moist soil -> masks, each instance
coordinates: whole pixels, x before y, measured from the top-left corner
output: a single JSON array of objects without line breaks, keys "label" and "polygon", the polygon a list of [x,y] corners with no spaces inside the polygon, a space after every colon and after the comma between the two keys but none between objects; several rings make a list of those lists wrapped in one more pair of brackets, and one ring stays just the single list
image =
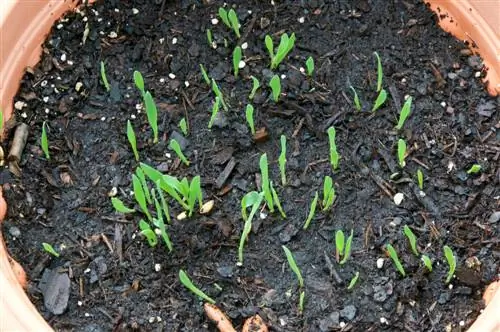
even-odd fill
[{"label": "moist soil", "polygon": [[[48,37],[39,66],[28,69],[16,98],[15,121],[29,124],[28,141],[16,176],[14,163],[1,176],[9,212],[2,229],[11,254],[26,270],[29,277],[28,295],[43,316],[56,330],[95,331],[126,330],[215,331],[217,327],[205,317],[200,299],[183,287],[178,278],[179,269],[185,270],[197,286],[213,297],[239,330],[245,318],[259,313],[272,331],[419,331],[466,330],[482,309],[481,290],[498,274],[499,157],[500,153],[498,99],[486,95],[481,78],[484,74],[482,63],[466,46],[438,28],[435,15],[420,1],[391,0],[247,2],[234,6],[241,23],[241,39],[221,22],[213,24],[221,1],[127,1],[102,1],[69,14],[56,23]],[[129,118],[135,128],[141,161],[176,177],[201,175],[204,200],[215,200],[213,212],[179,221],[175,217],[183,210],[173,201],[169,201],[173,221],[167,228],[175,250],[169,253],[162,241],[152,249],[138,230],[141,213],[124,215],[113,210],[110,194],[139,209],[132,196],[131,176],[137,165],[126,136],[126,123]],[[240,201],[244,194],[260,187],[259,157],[267,152],[270,174],[287,216],[286,220],[264,208],[257,215],[245,249],[243,267],[236,266],[238,245],[243,226]],[[132,78],[134,69],[141,71],[158,107],[159,143],[152,145],[152,133]],[[296,47],[277,69],[271,72],[263,38],[269,33],[276,44],[283,31],[297,34]],[[337,196],[333,208],[321,212],[321,201],[308,230],[302,229],[316,190],[321,200],[324,176],[332,176]],[[230,111],[220,111],[211,131],[207,127],[215,95],[200,76],[199,64],[203,64],[222,90]],[[352,255],[342,267],[335,258],[334,232],[340,229],[353,234]],[[377,76],[374,50],[381,56],[388,101],[373,114]],[[304,278],[305,301],[303,314],[298,311],[299,286],[281,247],[285,244],[293,253]],[[433,259],[434,270],[429,274],[410,248],[402,230],[407,224],[418,237],[418,250]],[[287,185],[281,185],[278,163],[280,135],[287,136]],[[327,128],[334,125],[340,161],[338,170],[331,170]],[[450,245],[457,259],[457,271],[449,286],[445,282],[448,267],[441,248]],[[413,96],[413,109],[402,130],[394,130],[405,96]],[[245,122],[245,107],[250,101],[255,107],[255,126],[261,131],[254,141]],[[282,77],[282,92],[279,103],[272,102],[268,82],[274,72]],[[179,139],[191,164],[187,168],[167,146],[172,137]],[[231,51],[244,43],[243,58],[246,64],[234,78]],[[401,276],[383,248],[392,242],[407,273]],[[395,148],[400,137],[407,142],[406,167],[400,169]],[[46,159],[39,144],[44,121],[47,126],[51,160]],[[309,78],[300,69],[309,55],[315,59],[315,73]],[[104,60],[111,91],[106,91],[100,77],[100,62]],[[51,243],[61,255],[54,258],[42,249],[42,242]],[[263,85],[249,102],[252,75]],[[355,110],[350,84],[357,90],[363,110]],[[184,139],[177,123],[184,117],[190,128]],[[418,168],[424,173],[423,194],[415,183]],[[217,48],[208,46],[206,31],[210,27]],[[351,291],[346,288],[357,271],[360,278]],[[479,174],[466,173],[473,164],[482,165]],[[404,200],[396,206],[393,195],[403,193]],[[4,146],[13,138],[13,128]]]}]

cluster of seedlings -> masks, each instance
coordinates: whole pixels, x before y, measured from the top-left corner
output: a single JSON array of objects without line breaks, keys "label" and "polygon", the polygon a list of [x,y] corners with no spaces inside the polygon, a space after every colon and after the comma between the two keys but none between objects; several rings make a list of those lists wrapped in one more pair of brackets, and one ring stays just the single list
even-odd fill
[{"label": "cluster of seedlings", "polygon": [[[111,197],[111,204],[118,213],[141,215],[138,228],[151,247],[157,246],[159,236],[169,251],[174,250],[168,231],[171,220],[169,204],[176,203],[183,211],[176,219],[181,220],[191,217],[197,211],[201,214],[209,213],[214,201],[204,203],[200,176],[179,179],[171,175],[163,174],[158,170],[140,161],[135,132],[132,123],[127,120],[126,135],[135,159],[139,164],[132,176],[133,195],[138,208],[128,206],[117,197]],[[244,223],[239,242],[237,257],[237,265],[242,266],[244,261],[244,249],[252,228],[252,220],[264,203],[270,213],[278,212],[283,219],[287,217],[279,198],[275,183],[270,179],[267,153],[260,156],[259,164],[261,179],[261,190],[246,193],[241,200],[241,215]],[[264,45],[269,54],[269,68],[275,71],[295,47],[296,39],[295,34],[282,33],[279,44],[275,46],[271,35],[265,35]],[[323,180],[322,200],[316,190],[302,229],[307,230],[315,217],[317,207],[319,202],[322,213],[331,210],[336,199],[333,177],[326,175]],[[159,140],[157,108],[151,92],[146,89],[144,79],[140,72],[134,71],[133,80],[141,96],[151,130],[153,134],[152,143],[156,144]],[[219,111],[228,112],[230,107],[216,81],[210,77],[204,65],[200,64],[201,77],[213,92],[213,102],[207,127],[211,129]],[[350,259],[353,240],[353,229],[347,238],[342,230],[337,230],[334,235],[336,262],[342,266]],[[376,99],[371,107],[371,112],[375,112],[383,106],[389,95],[383,87],[383,75],[382,62],[378,53],[374,52],[377,65]],[[291,269],[297,277],[299,289],[299,313],[304,311],[305,291],[304,279],[291,251],[283,245],[284,253]],[[241,36],[239,19],[234,9],[219,8],[218,15],[222,21],[239,39]],[[329,159],[333,173],[339,171],[340,156],[336,144],[336,132],[334,126],[327,129],[329,148]],[[417,238],[408,226],[404,226],[403,232],[409,241],[412,252],[420,258],[428,271],[432,272],[432,260],[426,255],[420,254],[416,244]],[[281,150],[278,161],[281,186],[287,186],[286,166],[287,160],[287,137],[281,134],[280,140]],[[179,278],[182,284],[196,295],[209,303],[216,302],[195,286],[182,268],[179,272]],[[271,92],[270,97],[275,103],[279,102],[282,93],[280,77],[274,74],[268,83]],[[401,110],[395,129],[400,132],[411,112],[412,98],[408,96]],[[444,254],[449,266],[446,283],[451,282],[456,266],[456,259],[450,247],[443,246]],[[402,170],[406,166],[407,145],[404,139],[399,138],[397,142],[397,161]],[[234,75],[237,79],[242,65],[243,51],[240,46],[236,46],[232,53]],[[405,277],[406,273],[392,244],[386,244],[385,249],[400,274]],[[175,139],[171,139],[168,146],[188,168],[190,162],[184,154],[179,143]],[[253,104],[247,104],[245,110],[245,119],[252,135],[255,135],[254,108]],[[42,124],[41,146],[46,158],[50,159],[46,122]],[[261,84],[258,78],[251,76],[252,86],[247,98],[252,101]],[[355,87],[349,86],[353,93],[353,106],[358,111],[362,111],[363,107]],[[111,88],[106,76],[105,65],[102,61],[100,67],[101,80],[106,90],[110,92]],[[308,57],[305,63],[307,76],[313,76],[315,66],[313,57]],[[188,126],[185,118],[182,118],[178,125],[184,135],[188,135]],[[59,253],[49,244],[43,243],[44,250],[58,258]],[[423,190],[424,175],[419,168],[416,175],[419,188]],[[360,277],[357,271],[348,284],[349,291],[354,288]],[[211,29],[206,30],[209,47],[215,46]],[[470,174],[480,172],[482,166],[475,164],[466,172]],[[227,48],[229,43],[224,39],[224,43]]]}]

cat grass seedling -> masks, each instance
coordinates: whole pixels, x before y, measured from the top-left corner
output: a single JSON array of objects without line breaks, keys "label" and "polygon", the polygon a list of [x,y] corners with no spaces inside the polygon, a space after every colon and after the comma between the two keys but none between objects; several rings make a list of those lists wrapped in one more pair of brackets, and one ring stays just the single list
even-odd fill
[{"label": "cat grass seedling", "polygon": [[396,127],[397,130],[401,130],[404,125],[404,124],[410,113],[411,109],[412,101],[412,97],[408,97],[405,102],[404,105],[401,110],[398,123]]},{"label": "cat grass seedling", "polygon": [[404,269],[394,248],[391,244],[387,244],[386,247],[387,252],[395,265],[400,274],[404,277],[406,276],[406,273]]},{"label": "cat grass seedling", "polygon": [[211,129],[218,113],[220,108],[220,101],[219,97],[215,97],[215,100],[212,107],[211,116],[208,125],[208,129]]},{"label": "cat grass seedling", "polygon": [[355,274],[349,283],[348,287],[347,288],[348,290],[352,290],[356,284],[359,278],[359,272],[356,272]]},{"label": "cat grass seedling", "polygon": [[300,270],[297,265],[293,255],[292,253],[286,246],[282,245],[282,247],[284,251],[289,265],[291,269],[295,274],[297,278],[299,285],[299,287],[301,291],[299,297],[299,311],[303,313],[303,306],[305,294],[304,289],[303,291],[304,285],[304,281]]},{"label": "cat grass seedling", "polygon": [[271,181],[270,183],[270,187],[273,199],[273,201],[281,215],[285,220],[287,217],[283,209],[277,193]]},{"label": "cat grass seedling", "polygon": [[228,112],[228,107],[225,102],[223,96],[223,95],[219,87],[215,81],[216,80],[212,79],[212,89],[216,97],[218,97],[222,106],[223,106],[224,111]]},{"label": "cat grass seedling", "polygon": [[417,247],[417,239],[415,235],[410,228],[406,225],[405,225],[403,229],[403,231],[409,242],[412,251],[418,258],[419,254]]},{"label": "cat grass seedling", "polygon": [[214,47],[215,45],[213,39],[212,33],[211,29],[207,29],[206,32],[207,39],[208,43],[211,48],[216,48]]},{"label": "cat grass seedling", "polygon": [[313,74],[315,66],[314,61],[314,60],[310,55],[306,61],[306,72],[309,77],[311,77]]},{"label": "cat grass seedling", "polygon": [[234,31],[237,37],[238,38],[242,37],[240,35],[239,26],[240,26],[238,18],[236,12],[232,9],[228,10],[227,12],[224,8],[220,7],[219,10],[219,15],[225,25]]},{"label": "cat grass seedling", "polygon": [[422,261],[429,272],[432,272],[433,268],[432,267],[432,262],[430,258],[426,255],[422,255],[421,258]]},{"label": "cat grass seedling", "polygon": [[251,91],[249,95],[249,99],[252,100],[253,100],[254,96],[255,96],[256,92],[260,86],[260,82],[259,81],[256,77],[252,76],[251,75],[252,83],[252,87]]},{"label": "cat grass seedling", "polygon": [[377,52],[372,53],[375,55],[377,63],[377,92],[381,92],[382,90],[383,72],[382,64],[381,61],[380,57]]},{"label": "cat grass seedling", "polygon": [[101,61],[100,64],[100,69],[101,79],[105,88],[108,93],[111,89],[110,85],[107,79],[105,68],[105,65],[103,61]]},{"label": "cat grass seedling", "polygon": [[201,73],[202,73],[202,77],[204,81],[205,81],[208,86],[210,86],[212,85],[211,80],[209,77],[205,68],[202,64],[199,64]]},{"label": "cat grass seedling", "polygon": [[422,171],[420,170],[422,169],[418,169],[417,172],[417,181],[419,189],[422,191],[424,186],[423,187],[424,181],[424,176]]},{"label": "cat grass seedling", "polygon": [[144,188],[142,183],[138,176],[136,174],[132,174],[132,182],[134,195],[135,199],[137,202],[142,211],[146,216],[149,221],[153,220],[151,213],[149,211],[146,198],[146,194],[144,192]]},{"label": "cat grass seedling", "polygon": [[281,83],[280,79],[278,75],[274,75],[271,79],[269,83],[269,85],[272,91],[272,94],[274,102],[276,103],[280,100],[279,99],[281,92]]},{"label": "cat grass seedling", "polygon": [[252,136],[254,136],[256,132],[255,130],[254,121],[254,107],[250,104],[249,103],[246,107],[245,113],[246,121],[250,129]]},{"label": "cat grass seedling", "polygon": [[323,211],[326,211],[332,206],[335,199],[335,190],[333,186],[333,181],[331,177],[330,176],[326,176],[324,180],[323,189],[323,199],[322,201]]},{"label": "cat grass seedling", "polygon": [[401,168],[404,168],[406,164],[405,159],[406,155],[406,151],[407,147],[406,143],[403,139],[399,139],[398,142],[397,152],[398,160],[399,164]]},{"label": "cat grass seedling", "polygon": [[[261,204],[264,199],[264,192],[259,193],[254,191],[248,193],[242,198],[241,205],[241,211],[242,217],[245,221],[241,237],[240,238],[238,250],[238,260],[237,265],[242,267],[243,263],[243,252],[244,246],[247,240],[251,230],[253,218],[259,209]],[[250,213],[248,216],[246,212],[248,207],[252,208]]]},{"label": "cat grass seedling", "polygon": [[267,155],[265,152],[260,158],[259,165],[261,173],[261,181],[262,191],[264,194],[264,198],[268,207],[270,212],[274,212],[274,202],[271,190],[268,169],[268,162]]},{"label": "cat grass seedling", "polygon": [[233,55],[233,64],[234,76],[237,77],[239,72],[239,68],[242,57],[242,52],[241,47],[238,46],[234,48]]},{"label": "cat grass seedling", "polygon": [[117,212],[126,214],[129,213],[133,213],[137,211],[134,209],[129,208],[119,199],[115,197],[112,197],[111,199],[112,205]]},{"label": "cat grass seedling", "polygon": [[132,125],[130,120],[127,120],[127,138],[130,144],[136,161],[138,162],[139,160],[139,156],[137,148],[136,136]]},{"label": "cat grass seedling", "polygon": [[157,144],[159,139],[158,136],[158,127],[157,120],[158,114],[156,105],[150,92],[148,90],[144,95],[144,99],[146,110],[147,118],[150,126],[151,126],[153,133],[154,138],[153,139],[153,143]]},{"label": "cat grass seedling", "polygon": [[140,182],[143,189],[144,195],[148,204],[152,204],[153,203],[152,198],[150,194],[149,188],[147,183],[145,175],[142,169],[141,168],[137,168],[135,173]]},{"label": "cat grass seedling", "polygon": [[59,256],[60,258],[60,254],[55,250],[51,244],[47,243],[43,242],[45,243],[42,243],[43,250],[50,254],[58,258]]},{"label": "cat grass seedling", "polygon": [[183,153],[181,149],[180,144],[175,139],[171,139],[169,144],[169,148],[173,150],[182,162],[187,166],[191,165],[190,164],[190,162]]},{"label": "cat grass seedling", "polygon": [[348,238],[346,242],[345,240],[345,236],[343,231],[342,230],[338,230],[335,234],[336,257],[337,262],[341,265],[345,264],[349,258],[351,254],[351,250],[353,237],[353,233],[352,229],[349,237]]},{"label": "cat grass seedling", "polygon": [[48,139],[46,129],[46,121],[44,121],[42,125],[41,144],[42,151],[43,151],[47,160],[50,160],[50,157]]},{"label": "cat grass seedling", "polygon": [[335,141],[336,137],[336,131],[334,127],[329,127],[327,131],[328,135],[329,142],[330,162],[334,171],[338,168],[339,160],[340,158],[337,149]]},{"label": "cat grass seedling", "polygon": [[188,134],[188,128],[187,123],[185,118],[183,117],[180,121],[178,125],[178,126],[182,132],[184,136],[187,136]]},{"label": "cat grass seedling", "polygon": [[446,280],[446,284],[450,283],[452,279],[455,272],[456,266],[456,258],[453,253],[450,247],[446,245],[443,247],[444,255],[448,264],[449,268]]},{"label": "cat grass seedling", "polygon": [[357,111],[361,111],[362,107],[359,97],[354,87],[352,86],[350,86],[350,88],[353,92],[353,102],[355,107]]},{"label": "cat grass seedling", "polygon": [[146,239],[150,247],[155,247],[158,243],[158,239],[156,234],[148,223],[142,219],[141,219],[139,223],[139,226],[140,232]]},{"label": "cat grass seedling", "polygon": [[379,93],[372,108],[372,112],[374,112],[380,108],[385,102],[387,98],[387,93],[385,89],[382,89]]},{"label": "cat grass seedling", "polygon": [[467,174],[476,174],[480,172],[481,170],[481,165],[477,164],[473,164],[467,171]]},{"label": "cat grass seedling", "polygon": [[271,69],[276,69],[279,65],[293,48],[295,43],[296,38],[293,32],[290,37],[285,33],[283,33],[280,38],[280,42],[277,50],[275,54],[274,49],[274,45],[272,39],[269,35],[266,35],[265,40],[265,44],[271,59],[271,66],[270,64]]},{"label": "cat grass seedling", "polygon": [[304,224],[303,229],[306,230],[309,226],[310,223],[314,217],[315,216],[316,208],[319,196],[317,191],[316,190],[315,195],[310,206],[309,212],[306,220]]},{"label": "cat grass seedling", "polygon": [[280,139],[281,149],[280,155],[278,161],[281,178],[282,187],[283,186],[285,186],[287,182],[286,179],[286,161],[287,163],[286,154],[287,150],[286,149],[286,137],[285,135],[281,135]]},{"label": "cat grass seedling", "polygon": [[228,15],[228,11],[222,7],[220,7],[218,11],[219,16],[224,24],[229,28],[231,28],[231,23],[229,21]]},{"label": "cat grass seedling", "polygon": [[138,90],[141,92],[141,96],[144,96],[145,94],[145,87],[144,80],[142,74],[138,71],[134,71],[133,76],[134,82]]},{"label": "cat grass seedling", "polygon": [[182,284],[190,291],[197,296],[207,302],[208,302],[215,305],[216,301],[207,295],[193,284],[189,277],[184,270],[180,269],[179,272],[179,279]]},{"label": "cat grass seedling", "polygon": [[[152,195],[156,211],[156,218],[153,219],[153,224],[156,226],[160,233],[169,252],[172,252],[173,248],[173,246],[166,230],[166,228],[163,217],[164,213],[164,208],[163,210],[162,205],[160,202],[157,197],[156,190],[153,188],[151,191],[151,195]],[[168,213],[165,217],[169,218]],[[160,188],[160,192],[161,194],[161,190]]]}]

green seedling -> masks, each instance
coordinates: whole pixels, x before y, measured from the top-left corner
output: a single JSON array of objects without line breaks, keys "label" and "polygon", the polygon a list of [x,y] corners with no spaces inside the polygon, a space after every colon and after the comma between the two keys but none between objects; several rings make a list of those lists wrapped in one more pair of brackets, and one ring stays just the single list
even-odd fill
[{"label": "green seedling", "polygon": [[254,136],[256,132],[255,130],[254,121],[254,107],[250,104],[249,103],[246,107],[245,115],[247,123],[250,129],[252,136]]},{"label": "green seedling", "polygon": [[156,183],[159,182],[160,188],[166,192],[180,204],[185,210],[189,209],[186,202],[188,198],[189,192],[189,185],[186,178],[181,181],[174,177],[169,175],[164,175],[160,172],[148,165],[141,163],[140,167],[146,176],[152,181]]},{"label": "green seedling", "polygon": [[305,293],[305,291],[301,291],[299,297],[299,312],[302,313],[304,309]]},{"label": "green seedling", "polygon": [[187,136],[188,134],[188,128],[187,123],[185,118],[183,117],[180,121],[178,125],[184,136]]},{"label": "green seedling", "polygon": [[295,43],[296,38],[293,32],[290,37],[285,33],[283,33],[280,38],[280,42],[277,50],[275,54],[274,49],[274,45],[272,39],[269,35],[266,35],[265,40],[265,44],[270,56],[271,60],[271,69],[276,69],[279,65],[293,48]]},{"label": "green seedling", "polygon": [[156,187],[162,208],[163,215],[167,218],[167,222],[170,224],[171,223],[171,219],[168,205],[167,203],[163,192],[164,192],[161,187],[161,180],[157,180],[156,183],[155,181]]},{"label": "green seedling", "polygon": [[382,89],[383,74],[383,70],[381,60],[377,52],[374,52],[377,62],[377,92],[380,92]]},{"label": "green seedling", "polygon": [[270,186],[270,183],[268,171],[268,162],[267,155],[265,152],[260,158],[259,164],[261,173],[261,181],[262,191],[264,194],[264,198],[268,207],[270,211],[270,212],[274,212],[274,203]]},{"label": "green seedling", "polygon": [[154,143],[158,143],[158,129],[157,118],[158,114],[156,105],[150,92],[148,90],[144,95],[144,99],[146,110],[147,118],[150,125],[152,129],[154,137],[153,142]]},{"label": "green seedling", "polygon": [[306,71],[308,76],[312,76],[314,71],[315,66],[314,61],[314,60],[310,55],[306,61]]},{"label": "green seedling", "polygon": [[408,97],[405,102],[404,105],[401,110],[398,123],[396,127],[397,130],[401,130],[404,124],[410,113],[411,109],[412,101],[412,97]]},{"label": "green seedling", "polygon": [[182,284],[190,291],[207,302],[208,302],[215,305],[216,301],[207,295],[193,284],[188,275],[181,269],[180,271],[179,269],[179,279]]},{"label": "green seedling", "polygon": [[424,176],[422,171],[420,170],[422,169],[418,169],[417,172],[417,180],[418,186],[421,191],[423,190]]},{"label": "green seedling", "polygon": [[359,272],[356,272],[354,276],[349,283],[349,284],[347,288],[348,290],[352,290],[356,284],[359,278]]},{"label": "green seedling", "polygon": [[136,212],[135,209],[131,209],[125,206],[125,204],[119,199],[115,197],[112,197],[111,200],[113,206],[117,212],[124,213],[132,213]]},{"label": "green seedling", "polygon": [[139,177],[135,174],[132,175],[132,180],[134,195],[137,202],[139,206],[143,212],[147,217],[149,221],[152,221],[152,217],[149,211],[147,204],[146,196],[144,192],[144,188]]},{"label": "green seedling", "polygon": [[207,29],[206,31],[207,39],[209,46],[213,48],[214,46],[212,33],[211,29]]},{"label": "green seedling", "polygon": [[188,166],[190,165],[190,161],[187,159],[183,153],[179,144],[176,139],[171,139],[170,143],[169,144],[169,148],[173,150],[177,155],[182,162],[187,166]]},{"label": "green seedling", "polygon": [[274,75],[271,79],[269,83],[269,85],[271,88],[274,102],[278,103],[281,92],[281,84],[280,79],[278,75]]},{"label": "green seedling", "polygon": [[346,242],[345,241],[345,236],[342,230],[338,230],[335,235],[336,254],[336,258],[337,262],[342,265],[346,263],[349,258],[351,254],[351,250],[353,237],[353,233],[352,229],[350,235],[348,238]]},{"label": "green seedling", "polygon": [[373,109],[372,107],[372,112],[374,112],[380,108],[385,102],[387,98],[387,93],[385,89],[382,89],[379,93],[374,104]]},{"label": "green seedling", "polygon": [[219,99],[221,104],[222,104],[224,111],[228,112],[228,108],[224,100],[223,95],[217,84],[213,78],[212,81],[212,89],[214,93]]},{"label": "green seedling", "polygon": [[282,217],[286,219],[286,215],[283,209],[277,193],[271,181],[270,183],[270,187],[273,199],[274,202],[276,206]]},{"label": "green seedling", "polygon": [[101,61],[100,66],[100,70],[101,78],[106,90],[109,92],[111,89],[110,85],[107,79],[105,68],[105,65],[103,61]]},{"label": "green seedling", "polygon": [[394,248],[391,244],[387,244],[386,247],[386,249],[390,257],[393,261],[397,269],[404,278],[406,275],[406,273],[404,269]]},{"label": "green seedling", "polygon": [[469,169],[468,171],[467,169],[467,174],[476,174],[480,172],[481,170],[481,165],[477,164],[473,164]]},{"label": "green seedling", "polygon": [[410,244],[410,246],[414,254],[415,254],[418,258],[419,254],[417,247],[417,239],[415,235],[410,228],[406,225],[405,225],[403,229],[403,231],[408,240]]},{"label": "green seedling", "polygon": [[228,17],[228,12],[222,7],[220,7],[218,11],[219,16],[223,22],[227,27],[231,28],[231,24]]},{"label": "green seedling", "polygon": [[285,186],[287,181],[286,180],[286,161],[287,163],[286,154],[286,137],[285,135],[281,135],[280,139],[281,149],[280,155],[278,161],[281,178],[282,187],[283,186]]},{"label": "green seedling", "polygon": [[173,249],[173,246],[168,234],[166,230],[166,228],[163,217],[164,211],[162,207],[162,205],[158,199],[156,194],[156,190],[153,188],[151,191],[153,198],[155,206],[157,218],[153,219],[153,223],[160,231],[163,240],[169,251],[170,253]]},{"label": "green seedling", "polygon": [[[304,288],[304,283],[303,278],[301,274],[301,272],[296,263],[294,257],[292,253],[286,246],[282,245],[282,247],[284,251],[289,265],[291,269],[295,274],[297,278],[299,284],[299,288],[302,289]],[[303,308],[303,304],[304,300],[303,299],[304,295],[300,295],[299,298],[299,309],[302,313]],[[300,293],[304,293],[303,289]]]},{"label": "green seedling", "polygon": [[335,141],[336,137],[336,131],[334,127],[332,126],[333,127],[329,127],[327,131],[328,135],[330,151],[330,161],[334,171],[335,170],[339,167],[338,166],[340,157],[339,156],[336,145]]},{"label": "green seedling", "polygon": [[353,99],[354,105],[357,111],[361,111],[362,108],[360,100],[358,95],[357,92],[353,86],[350,86],[350,88],[353,92],[354,96]]},{"label": "green seedling", "polygon": [[235,33],[238,39],[239,38],[241,37],[239,29],[240,28],[240,24],[236,13],[232,8],[228,13],[227,16],[230,23],[231,27]]},{"label": "green seedling", "polygon": [[333,186],[333,181],[331,177],[330,176],[326,176],[324,181],[323,188],[323,199],[322,201],[323,211],[326,211],[332,206],[336,196],[335,194],[335,190]]},{"label": "green seedling", "polygon": [[47,134],[46,129],[46,121],[44,121],[42,125],[41,145],[42,150],[44,153],[47,160],[50,160],[49,147]]},{"label": "green seedling", "polygon": [[422,261],[429,272],[432,272],[432,263],[431,259],[427,256],[426,255],[422,255],[421,258]]},{"label": "green seedling", "polygon": [[256,77],[252,76],[251,75],[252,83],[252,89],[250,94],[249,97],[250,100],[253,100],[254,97],[258,88],[260,87],[260,83],[258,79]]},{"label": "green seedling", "polygon": [[141,93],[142,97],[143,96],[145,95],[145,87],[144,80],[142,74],[138,71],[134,71],[133,76],[134,82],[137,88]]},{"label": "green seedling", "polygon": [[136,138],[134,130],[130,120],[127,120],[127,137],[130,144],[136,161],[138,162],[139,160],[139,154],[138,154]]},{"label": "green seedling", "polygon": [[453,253],[450,247],[446,245],[443,248],[444,254],[449,267],[449,268],[446,280],[446,284],[450,283],[451,279],[452,279],[455,272],[456,266],[456,258]]},{"label": "green seedling", "polygon": [[[242,216],[245,221],[241,237],[240,238],[238,250],[238,265],[241,266],[243,265],[243,251],[245,243],[246,242],[251,231],[253,218],[257,212],[264,198],[264,194],[262,192],[258,194],[255,190],[246,194],[243,198],[241,202]],[[247,217],[246,210],[248,207],[252,207],[250,214]]]},{"label": "green seedling", "polygon": [[218,113],[220,108],[220,101],[219,97],[215,97],[215,100],[212,107],[211,116],[208,125],[208,129],[211,129]]},{"label": "green seedling", "polygon": [[316,190],[314,198],[310,206],[308,216],[304,224],[303,229],[306,230],[309,226],[310,222],[311,222],[315,215],[316,208],[318,200],[318,193]]},{"label": "green seedling", "polygon": [[398,142],[398,148],[397,152],[399,164],[401,168],[404,168],[406,164],[405,162],[406,152],[406,147],[407,149],[406,143],[403,139],[399,139]]},{"label": "green seedling", "polygon": [[51,244],[43,242],[42,245],[43,249],[48,253],[58,258],[59,256],[60,258],[60,254],[55,250]]},{"label": "green seedling", "polygon": [[142,218],[139,223],[139,228],[141,232],[140,233],[144,236],[145,236],[148,243],[150,247],[155,247],[158,243],[158,239],[156,233],[152,230],[150,225],[145,221]]},{"label": "green seedling", "polygon": [[242,57],[242,52],[241,47],[238,46],[234,48],[233,55],[233,62],[234,76],[237,77],[239,72],[239,67]]},{"label": "green seedling", "polygon": [[211,81],[206,71],[205,67],[201,64],[199,64],[201,73],[202,73],[202,77],[204,81],[205,81],[208,86],[212,86]]},{"label": "green seedling", "polygon": [[150,194],[148,185],[146,181],[145,175],[142,169],[141,168],[137,168],[136,170],[136,174],[138,178],[139,179],[143,189],[144,195],[148,204],[152,204],[153,202]]},{"label": "green seedling", "polygon": [[188,216],[191,216],[193,212],[195,207],[196,201],[198,201],[199,207],[200,209],[203,205],[202,198],[201,181],[200,176],[195,176],[191,181],[189,188],[189,191],[187,197],[188,210],[189,212]]}]

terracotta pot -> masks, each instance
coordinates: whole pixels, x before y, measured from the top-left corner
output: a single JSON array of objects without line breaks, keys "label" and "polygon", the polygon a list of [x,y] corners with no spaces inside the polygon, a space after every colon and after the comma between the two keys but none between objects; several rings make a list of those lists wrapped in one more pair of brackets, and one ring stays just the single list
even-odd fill
[{"label": "terracotta pot", "polygon": [[[41,45],[54,22],[65,12],[75,7],[79,0],[1,0],[0,12],[0,107],[3,111],[5,122],[11,115],[14,96],[26,67],[35,65],[41,52]],[[488,81],[488,91],[493,95],[500,93],[500,2],[493,0],[427,0],[440,18],[441,27],[453,33],[459,38],[468,41],[473,47],[473,51],[481,53],[488,70],[485,80]],[[0,231],[0,331],[52,331],[30,302],[23,289],[26,285],[26,277],[21,267],[9,257]],[[496,317],[500,309],[500,291],[497,290],[491,303],[469,331],[477,332],[500,331]],[[0,192],[0,221],[5,217],[6,205]]]}]

